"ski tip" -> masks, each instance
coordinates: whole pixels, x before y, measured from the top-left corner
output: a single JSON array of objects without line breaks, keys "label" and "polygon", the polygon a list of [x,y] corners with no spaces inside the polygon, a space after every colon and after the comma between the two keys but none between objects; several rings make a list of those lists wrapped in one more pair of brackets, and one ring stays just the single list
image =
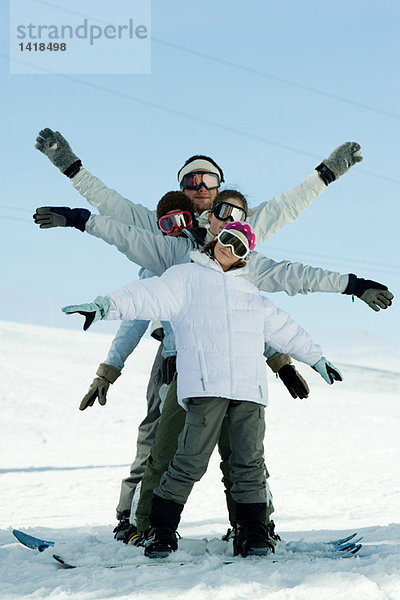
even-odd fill
[{"label": "ski tip", "polygon": [[59,555],[53,554],[53,558],[66,569],[72,569],[76,567],[74,566],[69,564],[64,561]]},{"label": "ski tip", "polygon": [[42,552],[49,547],[56,544],[52,541],[48,541],[37,538],[19,530],[13,529],[12,532],[14,536],[20,543],[29,548]]},{"label": "ski tip", "polygon": [[18,540],[19,537],[27,535],[23,532],[19,530],[15,529],[14,530],[13,528],[12,533]]},{"label": "ski tip", "polygon": [[352,540],[357,536],[357,532],[354,533],[341,539],[333,540],[327,543],[335,546],[339,546],[344,544]]},{"label": "ski tip", "polygon": [[362,548],[362,544],[357,544],[353,550],[352,550],[351,554],[354,555],[358,553],[361,549]]}]

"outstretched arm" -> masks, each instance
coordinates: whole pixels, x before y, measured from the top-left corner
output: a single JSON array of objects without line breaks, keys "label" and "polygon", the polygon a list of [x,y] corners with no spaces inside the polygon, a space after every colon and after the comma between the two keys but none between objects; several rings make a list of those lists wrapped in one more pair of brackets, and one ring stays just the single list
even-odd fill
[{"label": "outstretched arm", "polygon": [[263,296],[262,300],[264,305],[264,331],[265,339],[268,343],[282,352],[288,353],[295,358],[311,366],[331,385],[335,381],[341,381],[342,377],[339,370],[322,356],[322,352],[320,346],[314,343],[310,335],[293,320],[288,313],[279,309],[267,298]]},{"label": "outstretched arm", "polygon": [[160,233],[157,227],[156,212],[140,204],[133,203],[114,190],[108,187],[99,179],[82,167],[82,162],[75,154],[67,141],[60,132],[46,128],[40,131],[36,140],[35,148],[42,152],[62,173],[68,177],[75,188],[99,213],[113,218],[120,222],[146,229],[158,234]]},{"label": "outstretched arm", "polygon": [[97,377],[93,381],[88,391],[80,403],[80,410],[84,410],[88,407],[92,407],[97,398],[100,405],[105,406],[107,399],[107,393],[110,385],[114,383],[119,376],[127,358],[131,354],[138,344],[143,336],[148,326],[149,321],[137,320],[133,321],[123,321],[112,343],[105,362],[100,364],[96,373]]},{"label": "outstretched arm", "polygon": [[313,292],[338,293],[357,296],[365,302],[375,311],[389,307],[392,303],[393,295],[385,285],[371,280],[365,280],[352,274],[343,274],[316,267],[285,261],[277,262],[257,252],[252,252],[248,262],[248,279],[262,291],[269,292],[276,292],[283,291],[292,296],[298,294],[305,294]]},{"label": "outstretched arm", "polygon": [[100,215],[93,215],[86,209],[79,208],[73,209],[66,207],[39,207],[33,217],[35,222],[42,229],[57,227],[73,227],[103,240],[114,246],[130,260],[159,276],[172,265],[184,263],[190,260],[189,253],[194,247],[193,243],[187,238],[175,238],[157,235],[151,232],[134,226],[130,226]]},{"label": "outstretched arm", "polygon": [[323,160],[314,173],[310,175],[298,185],[263,203],[249,211],[248,221],[255,231],[258,245],[269,238],[285,225],[293,221],[325,190],[328,185],[343,175],[354,165],[362,160],[361,147],[357,142],[346,142],[334,150],[327,159]]},{"label": "outstretched arm", "polygon": [[67,314],[81,314],[86,318],[82,329],[86,330],[95,322],[102,319],[111,320],[125,320],[142,319],[172,321],[184,306],[184,276],[180,271],[181,267],[177,266],[171,268],[160,277],[153,277],[147,280],[137,281],[104,296],[98,296],[93,302],[82,304],[65,306],[62,310]]}]

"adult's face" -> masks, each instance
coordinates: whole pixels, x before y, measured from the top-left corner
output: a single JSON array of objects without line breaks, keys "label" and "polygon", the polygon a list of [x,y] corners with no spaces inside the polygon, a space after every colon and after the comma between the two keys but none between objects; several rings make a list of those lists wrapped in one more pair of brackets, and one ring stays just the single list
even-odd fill
[{"label": "adult's face", "polygon": [[185,188],[182,188],[182,191],[189,197],[193,204],[196,212],[200,213],[206,210],[210,210],[213,202],[215,198],[219,191],[219,188],[212,189],[208,189],[202,184],[198,190],[193,190]]}]

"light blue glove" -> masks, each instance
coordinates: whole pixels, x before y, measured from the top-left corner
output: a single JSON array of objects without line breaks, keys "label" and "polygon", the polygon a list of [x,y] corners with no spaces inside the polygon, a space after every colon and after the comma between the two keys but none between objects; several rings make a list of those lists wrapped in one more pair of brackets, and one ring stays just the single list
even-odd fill
[{"label": "light blue glove", "polygon": [[108,314],[110,306],[110,301],[108,297],[99,296],[91,303],[76,305],[63,306],[62,311],[67,314],[77,313],[81,314],[86,318],[82,329],[85,331],[90,327],[92,323],[102,319]]},{"label": "light blue glove", "polygon": [[328,384],[333,384],[335,380],[338,381],[342,381],[343,377],[338,369],[323,356],[316,364],[314,364],[312,368],[319,373]]}]

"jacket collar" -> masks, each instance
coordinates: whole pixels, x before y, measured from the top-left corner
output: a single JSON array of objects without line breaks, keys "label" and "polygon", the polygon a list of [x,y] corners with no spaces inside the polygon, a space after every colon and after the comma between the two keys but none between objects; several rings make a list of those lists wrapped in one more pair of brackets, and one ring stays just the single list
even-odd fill
[{"label": "jacket collar", "polygon": [[196,248],[202,248],[206,241],[207,233],[207,229],[203,227],[194,227],[196,228],[184,229],[183,232],[183,236],[191,240],[193,244],[194,244]]},{"label": "jacket collar", "polygon": [[247,265],[241,268],[230,270],[225,273],[219,263],[211,258],[206,254],[198,250],[192,250],[190,253],[190,257],[193,262],[201,266],[210,268],[218,271],[229,277],[234,277],[244,275],[247,271]]}]

